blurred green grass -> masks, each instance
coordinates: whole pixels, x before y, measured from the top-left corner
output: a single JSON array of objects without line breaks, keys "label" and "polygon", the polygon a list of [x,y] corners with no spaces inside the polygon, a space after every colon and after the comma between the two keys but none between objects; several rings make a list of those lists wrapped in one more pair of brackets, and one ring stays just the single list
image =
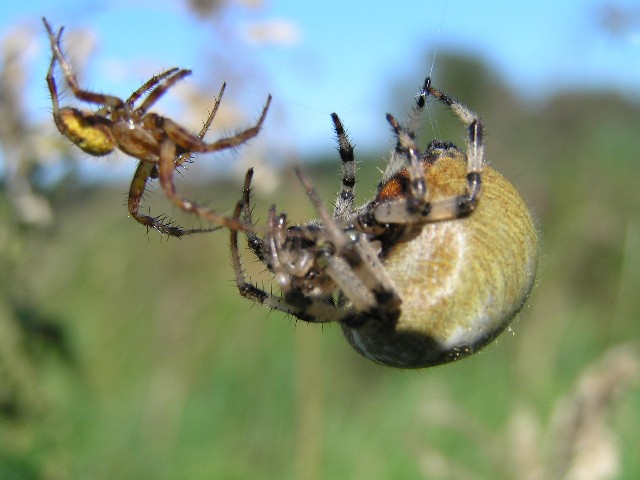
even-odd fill
[{"label": "blurred green grass", "polygon": [[[43,244],[29,271],[38,306],[61,320],[70,340],[74,368],[55,361],[45,366],[39,386],[45,403],[43,417],[30,433],[36,455],[52,478],[368,478],[434,478],[421,469],[422,457],[434,449],[479,478],[511,478],[508,427],[520,410],[530,410],[544,424],[558,397],[567,392],[583,369],[614,343],[637,335],[635,310],[622,312],[616,302],[616,289],[620,289],[624,267],[629,258],[603,259],[594,279],[568,271],[566,254],[549,249],[557,243],[579,251],[580,258],[602,258],[601,244],[574,245],[569,237],[591,229],[591,221],[571,229],[561,223],[549,230],[542,219],[543,257],[538,287],[514,327],[481,353],[455,364],[421,371],[401,372],[371,364],[350,350],[336,326],[307,325],[250,305],[236,294],[229,263],[227,234],[220,232],[167,241],[134,225],[117,203],[121,190],[93,190],[62,208],[56,231]],[[613,421],[625,452],[627,479],[639,472],[636,424],[640,424],[640,395],[625,396]],[[337,173],[320,177],[323,166],[311,172],[329,199]],[[599,278],[603,278],[609,299],[588,291]],[[232,187],[214,187],[222,198],[235,198]],[[275,198],[280,206],[292,205],[291,199]],[[462,430],[447,424],[448,420],[466,425]],[[617,245],[616,257],[623,255],[624,245]],[[267,211],[262,199],[256,213]],[[636,228],[631,218],[626,228]]]}]

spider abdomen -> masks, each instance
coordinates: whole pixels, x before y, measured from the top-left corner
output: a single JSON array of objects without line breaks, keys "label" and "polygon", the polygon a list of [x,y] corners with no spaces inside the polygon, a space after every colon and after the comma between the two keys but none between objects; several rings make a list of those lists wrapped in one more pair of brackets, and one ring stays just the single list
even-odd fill
[{"label": "spider abdomen", "polygon": [[[383,262],[402,300],[400,317],[393,325],[373,319],[358,328],[343,327],[346,338],[356,350],[371,360],[396,367],[417,368],[446,363],[473,353],[493,340],[510,322],[522,307],[533,285],[537,263],[537,235],[529,209],[515,187],[499,173],[486,166],[482,172],[483,190],[477,208],[466,218],[429,223],[415,227],[402,241],[391,247]],[[432,200],[449,197],[465,190],[465,162],[444,157],[438,160],[427,172],[428,191]]]},{"label": "spider abdomen", "polygon": [[60,110],[59,117],[56,121],[59,129],[65,135],[75,144],[84,151],[90,155],[99,156],[106,155],[112,152],[116,146],[116,142],[110,129],[111,123],[108,119],[96,116],[88,116],[79,110],[72,108],[64,108]]}]

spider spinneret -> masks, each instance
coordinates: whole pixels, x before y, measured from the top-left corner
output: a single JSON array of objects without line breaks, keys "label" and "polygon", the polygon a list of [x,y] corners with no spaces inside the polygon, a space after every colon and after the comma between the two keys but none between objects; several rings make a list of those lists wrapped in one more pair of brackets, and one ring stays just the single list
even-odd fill
[{"label": "spider spinneret", "polygon": [[[208,144],[203,139],[215,116],[225,88],[223,84],[212,110],[198,135],[194,135],[172,120],[148,111],[171,87],[191,73],[188,69],[172,68],[148,80],[125,100],[112,96],[81,89],[71,67],[61,50],[62,26],[56,34],[44,17],[43,22],[49,37],[52,53],[52,57],[46,79],[52,100],[54,121],[59,131],[86,153],[95,156],[107,155],[117,149],[139,160],[128,194],[128,209],[131,216],[139,223],[167,235],[174,236],[210,231],[222,226],[246,231],[250,227],[232,218],[225,217],[179,196],[176,191],[173,179],[176,168],[188,162],[195,153],[214,152],[239,146],[257,135],[265,119],[271,100],[270,94],[255,126]],[[159,178],[165,195],[182,210],[196,214],[217,227],[197,229],[184,229],[165,220],[165,216],[153,217],[139,213],[141,202],[148,180]],[[57,62],[60,66],[67,84],[76,99],[99,106],[97,112],[85,111],[70,107],[60,107],[54,71]],[[140,104],[135,104],[144,97]]]},{"label": "spider spinneret", "polygon": [[[538,239],[529,209],[515,187],[497,171],[485,165],[482,123],[475,113],[432,86],[426,78],[406,126],[401,126],[391,114],[386,116],[398,140],[374,199],[359,207],[354,206],[355,160],[352,146],[338,115],[332,114],[342,165],[342,184],[331,216],[307,177],[299,170],[295,170],[316,208],[319,218],[300,225],[289,226],[285,213],[277,214],[274,205],[269,209],[266,235],[244,231],[251,251],[273,275],[282,293],[273,294],[250,283],[243,268],[238,243],[238,231],[232,228],[230,235],[232,261],[240,294],[257,303],[309,322],[338,322],[352,348],[373,361],[398,368],[420,368],[450,362],[472,354],[496,338],[521,309],[533,286],[537,267]],[[433,140],[422,153],[414,141],[418,120],[429,96],[443,103],[467,126],[467,148],[465,153],[449,142]],[[233,217],[252,225],[251,191],[252,169],[247,172],[241,200],[237,204]]]}]

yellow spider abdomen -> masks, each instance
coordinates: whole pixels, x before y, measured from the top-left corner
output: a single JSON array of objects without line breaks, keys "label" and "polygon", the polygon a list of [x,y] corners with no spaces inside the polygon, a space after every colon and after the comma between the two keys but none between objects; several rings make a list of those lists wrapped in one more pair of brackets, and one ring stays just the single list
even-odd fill
[{"label": "yellow spider abdomen", "polygon": [[84,114],[80,111],[72,108],[65,108],[60,111],[60,119],[59,130],[75,144],[85,152],[95,156],[99,156],[111,153],[116,148],[116,142],[108,126],[104,124],[107,120],[102,117]]},{"label": "yellow spider abdomen", "polygon": [[[492,341],[510,322],[521,309],[534,284],[538,252],[538,237],[529,209],[515,187],[497,171],[485,166],[482,175],[482,194],[477,207],[468,217],[419,225],[408,239],[394,246],[382,261],[402,300],[400,316],[395,324],[390,326],[378,321],[370,321],[356,329],[343,325],[345,336],[354,348],[369,359],[394,367],[417,368],[441,364],[469,355]],[[466,167],[463,160],[444,157],[428,168],[427,181],[431,200],[454,196],[465,190]]]}]

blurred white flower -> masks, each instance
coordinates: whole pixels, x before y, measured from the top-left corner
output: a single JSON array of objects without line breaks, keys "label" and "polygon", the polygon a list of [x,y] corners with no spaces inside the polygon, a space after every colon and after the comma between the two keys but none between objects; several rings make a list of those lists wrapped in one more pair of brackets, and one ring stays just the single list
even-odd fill
[{"label": "blurred white flower", "polygon": [[247,41],[254,44],[277,44],[290,46],[298,44],[302,38],[301,30],[298,25],[289,20],[280,18],[274,18],[265,20],[252,22],[246,24],[244,30],[244,34]]}]

